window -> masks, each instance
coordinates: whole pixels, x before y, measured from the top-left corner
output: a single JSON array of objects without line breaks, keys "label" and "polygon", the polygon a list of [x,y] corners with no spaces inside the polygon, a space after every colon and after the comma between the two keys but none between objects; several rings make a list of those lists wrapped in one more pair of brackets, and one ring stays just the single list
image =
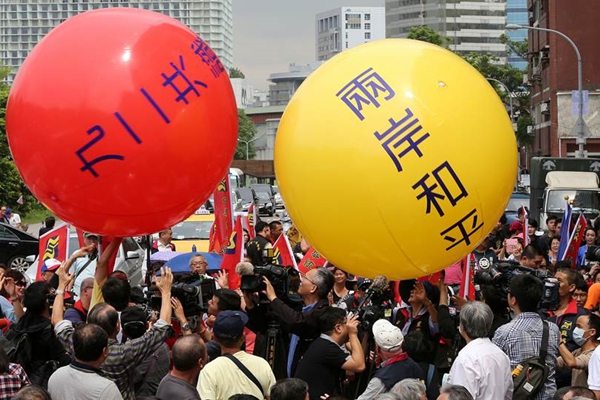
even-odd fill
[{"label": "window", "polygon": [[369,40],[367,39],[371,39],[371,33],[369,32],[364,32],[366,33],[364,35],[365,39]]},{"label": "window", "polygon": [[348,42],[345,42],[345,46],[347,50],[348,47]]},{"label": "window", "polygon": [[371,29],[371,24],[369,23],[365,23],[364,25],[364,29],[369,30]]},{"label": "window", "polygon": [[0,238],[3,238],[11,240],[18,240],[18,237],[8,229],[4,227],[0,227]]},{"label": "window", "polygon": [[365,22],[366,21],[370,21],[370,19],[371,15],[367,13],[364,15]]}]

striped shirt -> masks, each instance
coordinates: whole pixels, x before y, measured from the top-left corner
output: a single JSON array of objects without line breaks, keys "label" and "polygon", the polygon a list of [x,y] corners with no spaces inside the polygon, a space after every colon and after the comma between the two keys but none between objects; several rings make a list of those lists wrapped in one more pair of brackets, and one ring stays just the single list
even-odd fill
[{"label": "striped shirt", "polygon": [[[134,376],[135,368],[146,358],[157,350],[167,337],[171,326],[160,318],[142,337],[128,341],[123,344],[118,343],[116,340],[109,338],[108,355],[101,367],[106,376],[115,382],[122,395],[124,400],[135,400]],[[71,321],[63,320],[56,324],[55,331],[58,338],[70,354],[73,356],[73,335],[74,329]]]},{"label": "striped shirt", "polygon": [[[543,328],[542,318],[537,313],[529,312],[524,312],[519,314],[510,322],[498,328],[492,342],[508,355],[510,362],[510,367],[512,371],[518,364],[530,358],[539,356],[542,338]],[[556,361],[559,354],[558,349],[560,341],[560,333],[558,327],[553,322],[548,322],[549,328],[549,332],[547,354],[545,362],[549,369],[548,379],[542,388],[532,400],[552,399],[557,389],[555,379],[555,373]]]}]

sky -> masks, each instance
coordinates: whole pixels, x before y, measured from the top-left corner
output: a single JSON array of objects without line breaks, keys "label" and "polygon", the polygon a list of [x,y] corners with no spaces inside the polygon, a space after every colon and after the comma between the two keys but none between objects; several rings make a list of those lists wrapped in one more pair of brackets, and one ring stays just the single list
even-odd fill
[{"label": "sky", "polygon": [[315,61],[315,14],[342,6],[385,6],[385,0],[233,0],[234,56],[234,66],[242,70],[250,84],[258,89],[267,90],[269,83],[267,79],[270,73],[287,71],[289,63],[306,64]]}]

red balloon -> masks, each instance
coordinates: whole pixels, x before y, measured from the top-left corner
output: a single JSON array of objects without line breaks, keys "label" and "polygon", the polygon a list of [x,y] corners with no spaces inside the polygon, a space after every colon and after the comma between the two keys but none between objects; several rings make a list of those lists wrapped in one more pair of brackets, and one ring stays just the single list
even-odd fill
[{"label": "red balloon", "polygon": [[110,8],[87,12],[70,18],[50,32],[32,51],[19,71],[8,98],[7,117],[8,140],[16,165],[29,188],[38,199],[61,218],[84,230],[115,236],[128,236],[152,233],[180,222],[199,208],[226,174],[235,150],[237,139],[237,108],[230,81],[221,63],[213,51],[198,35],[177,20],[154,12],[130,8]]}]

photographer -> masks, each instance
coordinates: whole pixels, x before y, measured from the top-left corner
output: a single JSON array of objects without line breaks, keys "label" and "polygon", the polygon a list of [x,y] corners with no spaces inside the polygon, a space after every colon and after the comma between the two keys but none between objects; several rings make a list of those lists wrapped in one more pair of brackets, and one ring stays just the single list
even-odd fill
[{"label": "photographer", "polygon": [[[293,377],[298,361],[310,345],[320,334],[318,319],[329,306],[328,295],[333,286],[334,280],[333,274],[327,268],[317,268],[309,271],[306,275],[302,275],[298,291],[304,304],[301,311],[295,310],[279,299],[270,281],[266,277],[262,277],[266,287],[264,293],[270,303],[270,310],[282,323],[284,328],[292,335],[290,340],[286,370],[288,377]],[[251,329],[257,333],[267,331],[267,318],[265,318],[267,307],[258,307],[252,293],[244,292],[244,297],[251,324]]]}]

